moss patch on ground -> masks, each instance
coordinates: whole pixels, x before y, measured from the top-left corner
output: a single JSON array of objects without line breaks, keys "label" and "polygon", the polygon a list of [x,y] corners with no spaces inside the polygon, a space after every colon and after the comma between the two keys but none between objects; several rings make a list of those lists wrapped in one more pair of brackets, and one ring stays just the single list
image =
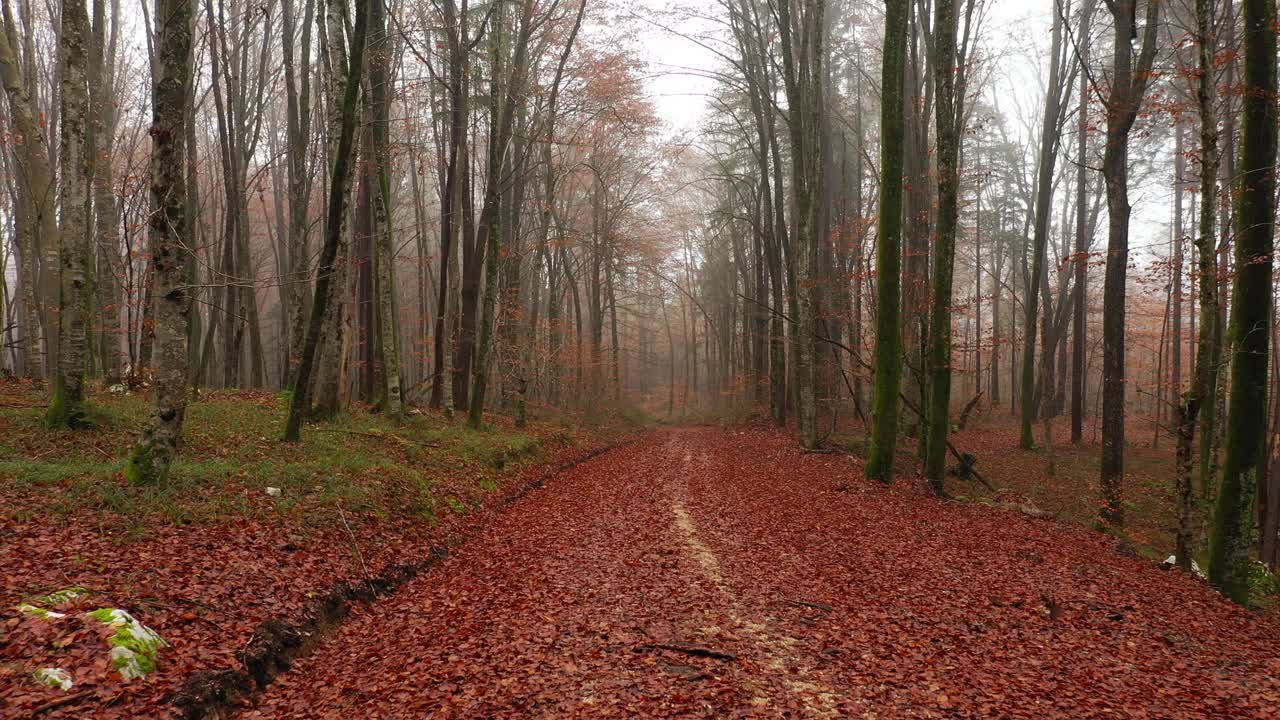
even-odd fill
[{"label": "moss patch on ground", "polygon": [[548,449],[585,442],[592,437],[633,428],[643,417],[636,413],[612,413],[601,426],[588,430],[556,420],[534,420],[518,431],[510,419],[498,416],[480,430],[468,428],[462,419],[434,413],[412,414],[397,422],[359,407],[328,421],[307,424],[300,444],[279,441],[288,404],[285,396],[256,391],[205,391],[188,408],[183,442],[167,484],[137,487],[127,482],[123,470],[151,409],[146,393],[93,393],[86,406],[93,425],[81,430],[50,429],[45,422],[45,394],[25,382],[0,382],[0,481],[18,499],[0,511],[0,516],[27,520],[89,512],[102,524],[125,528],[124,536],[135,540],[156,524],[214,523],[227,518],[278,514],[309,525],[338,521],[344,512],[411,516],[431,521],[443,512],[474,504],[477,495],[496,488],[501,475],[542,457]]}]

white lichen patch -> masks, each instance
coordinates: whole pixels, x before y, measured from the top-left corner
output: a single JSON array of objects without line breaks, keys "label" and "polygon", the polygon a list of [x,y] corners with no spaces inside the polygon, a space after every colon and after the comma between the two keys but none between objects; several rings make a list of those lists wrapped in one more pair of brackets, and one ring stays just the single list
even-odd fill
[{"label": "white lichen patch", "polygon": [[[1202,579],[1207,579],[1207,576],[1195,560],[1191,560],[1191,568],[1192,572]],[[1172,567],[1176,565],[1177,559],[1175,555],[1170,555],[1162,564],[1168,567]]]},{"label": "white lichen patch", "polygon": [[30,615],[47,620],[61,619],[67,616],[65,614],[45,609],[29,603],[24,603],[17,606],[18,613]]},{"label": "white lichen patch", "polygon": [[114,634],[108,638],[113,666],[123,679],[131,680],[156,670],[156,657],[160,649],[169,646],[157,633],[144,625],[126,611],[116,608],[103,608],[86,614],[87,619],[95,620],[114,629]]},{"label": "white lichen patch", "polygon": [[64,691],[70,690],[74,684],[71,675],[66,670],[59,668],[42,668],[35,671],[34,676],[36,681],[44,685]]}]

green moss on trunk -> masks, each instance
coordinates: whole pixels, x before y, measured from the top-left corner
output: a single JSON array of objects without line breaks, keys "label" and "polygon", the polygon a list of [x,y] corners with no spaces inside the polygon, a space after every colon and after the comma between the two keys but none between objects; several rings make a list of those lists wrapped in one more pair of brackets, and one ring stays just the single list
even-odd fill
[{"label": "green moss on trunk", "polygon": [[888,0],[886,4],[884,58],[882,69],[881,148],[880,218],[877,242],[877,299],[873,413],[869,455],[865,471],[867,476],[887,482],[891,481],[896,448],[899,399],[903,366],[901,333],[901,237],[902,233],[904,112],[902,93],[909,3],[905,0]]},{"label": "green moss on trunk", "polygon": [[1277,149],[1276,60],[1276,9],[1274,0],[1247,0],[1243,4],[1245,35],[1245,82],[1236,225],[1236,251],[1237,283],[1232,299],[1232,312],[1229,329],[1232,349],[1230,399],[1226,429],[1227,444],[1211,539],[1209,572],[1212,583],[1237,602],[1249,602],[1249,580],[1256,532],[1254,507],[1259,479],[1264,475],[1267,398],[1276,183],[1274,175]]}]

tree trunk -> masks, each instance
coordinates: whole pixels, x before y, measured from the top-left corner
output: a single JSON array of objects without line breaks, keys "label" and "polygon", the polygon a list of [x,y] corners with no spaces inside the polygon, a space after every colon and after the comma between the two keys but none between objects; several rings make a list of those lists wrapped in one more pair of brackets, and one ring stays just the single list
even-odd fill
[{"label": "tree trunk", "polygon": [[[51,315],[50,300],[54,295],[53,285],[56,279],[57,249],[60,244],[50,147],[43,120],[29,90],[32,80],[23,76],[16,51],[18,32],[7,0],[0,0],[3,24],[0,34],[0,81],[8,97],[13,126],[26,140],[23,153],[15,153],[14,158],[22,167],[21,178],[27,242],[23,263],[28,269],[24,284],[26,290],[26,333],[24,350],[28,374],[32,376],[53,375],[51,366],[57,333],[48,319]],[[44,357],[40,356],[37,344],[42,325],[44,329]],[[43,254],[42,262],[36,263],[36,254]]]},{"label": "tree trunk", "polygon": [[886,0],[884,60],[882,67],[881,143],[880,221],[878,225],[877,258],[876,344],[874,358],[873,420],[866,476],[886,482],[892,481],[897,436],[898,408],[902,369],[901,316],[900,308],[903,152],[903,102],[902,95],[907,19],[910,3],[906,0]]},{"label": "tree trunk", "polygon": [[824,12],[824,0],[807,0],[799,11],[787,0],[781,0],[777,6],[784,84],[789,110],[786,116],[791,142],[793,213],[794,232],[793,241],[795,316],[794,338],[797,417],[802,447],[809,449],[817,447],[816,381],[814,336],[817,330],[817,305],[813,280],[820,245],[825,239],[818,220],[825,182],[821,153],[823,141],[821,134],[824,105],[823,81],[826,58]]},{"label": "tree trunk", "polygon": [[133,484],[165,483],[181,436],[188,395],[189,360],[188,349],[188,317],[191,306],[186,267],[191,245],[191,219],[187,215],[186,177],[184,173],[188,87],[191,81],[193,0],[160,0],[157,9],[157,75],[153,87],[153,105],[151,176],[152,209],[149,221],[152,253],[155,336],[155,353],[152,415],[124,473]]},{"label": "tree trunk", "polygon": [[441,235],[440,280],[433,342],[434,360],[430,408],[441,409],[444,405],[445,367],[451,357],[446,339],[455,313],[449,312],[456,302],[450,288],[462,233],[464,178],[467,171],[465,145],[468,110],[466,76],[468,69],[465,53],[469,43],[466,27],[466,3],[460,15],[455,0],[447,0],[442,4],[449,59],[449,148],[447,169],[441,200]]},{"label": "tree trunk", "polygon": [[[1061,13],[1054,12],[1049,81],[1047,86],[1041,136],[1036,189],[1033,252],[1028,293],[1024,300],[1024,328],[1021,372],[1020,447],[1030,450],[1034,445],[1032,425],[1039,407],[1035,395],[1035,345],[1043,281],[1046,271],[1049,226],[1059,141],[1064,121],[1063,95],[1071,90],[1071,82],[1063,76],[1063,21]],[[1041,364],[1047,369],[1042,378],[1048,379],[1047,368],[1054,362],[1045,342],[1042,348]],[[1042,394],[1047,396],[1050,389],[1045,383]],[[1041,404],[1048,405],[1047,397],[1042,397]]]},{"label": "tree trunk", "polygon": [[1267,395],[1270,309],[1271,305],[1276,182],[1274,177],[1277,150],[1276,9],[1273,0],[1244,0],[1244,82],[1235,256],[1237,273],[1229,331],[1233,354],[1231,364],[1231,398],[1227,419],[1226,447],[1210,545],[1210,581],[1236,602],[1248,602],[1256,532],[1255,499],[1265,474],[1266,399]]},{"label": "tree trunk", "polygon": [[384,6],[380,1],[370,4],[371,39],[369,47],[370,100],[373,159],[375,163],[377,184],[373,199],[374,206],[373,225],[376,235],[375,253],[378,336],[378,354],[382,370],[381,393],[384,413],[397,419],[402,415],[399,341],[396,330],[395,245],[392,223],[393,213],[391,185],[389,134],[390,110],[389,83],[391,51]]},{"label": "tree trunk", "polygon": [[515,37],[510,48],[504,43],[505,20],[501,11],[496,12],[490,30],[492,74],[490,90],[491,128],[486,196],[482,210],[480,234],[487,246],[484,253],[485,270],[483,304],[479,309],[481,314],[479,341],[474,364],[473,391],[468,410],[468,420],[473,429],[481,425],[493,349],[498,291],[500,286],[499,269],[500,254],[506,246],[509,229],[504,222],[501,202],[510,176],[523,171],[523,158],[514,158],[510,146],[514,132],[516,108],[523,96],[533,9],[531,2],[522,4]]},{"label": "tree trunk", "polygon": [[51,427],[74,427],[83,422],[84,379],[88,354],[87,333],[90,281],[87,265],[91,247],[89,240],[90,189],[92,180],[86,134],[88,117],[87,46],[90,41],[89,25],[84,0],[62,0],[61,52],[62,58],[60,120],[60,181],[62,192],[59,262],[61,285],[58,319],[59,348],[57,364],[58,369],[46,420]]},{"label": "tree trunk", "polygon": [[[1073,328],[1071,386],[1071,442],[1078,446],[1083,440],[1083,418],[1085,403],[1086,383],[1085,378],[1088,263],[1092,237],[1086,233],[1086,166],[1089,132],[1089,73],[1085,71],[1088,67],[1090,46],[1086,41],[1079,48],[1079,62],[1081,66],[1077,124],[1076,189],[1076,220],[1075,249],[1073,261],[1075,305],[1073,311]],[[1085,36],[1092,17],[1091,11],[1082,24]]]},{"label": "tree trunk", "polygon": [[307,159],[311,134],[311,42],[315,0],[306,0],[301,27],[301,47],[295,60],[293,41],[296,25],[294,16],[295,0],[283,0],[282,5],[283,34],[282,48],[285,79],[287,126],[288,215],[287,260],[288,276],[280,281],[287,283],[286,366],[285,387],[292,387],[303,342],[309,301],[309,275],[308,255],[310,194],[312,181]]},{"label": "tree trunk", "polygon": [[1125,414],[1125,308],[1130,209],[1128,194],[1128,150],[1129,136],[1144,95],[1155,53],[1160,2],[1148,2],[1144,35],[1136,67],[1132,55],[1131,39],[1138,32],[1135,24],[1136,0],[1116,0],[1108,4],[1114,19],[1113,69],[1111,90],[1106,102],[1108,117],[1103,173],[1107,189],[1109,231],[1104,293],[1103,327],[1102,450],[1100,481],[1103,501],[1100,519],[1114,528],[1124,525],[1122,483],[1124,474]]},{"label": "tree trunk", "polygon": [[116,121],[114,90],[115,33],[111,34],[112,42],[108,45],[106,27],[106,0],[93,0],[93,54],[89,70],[90,95],[93,117],[91,125],[93,184],[98,266],[96,273],[101,320],[100,351],[104,381],[109,384],[119,382],[122,378],[124,361],[122,352],[120,315],[121,293],[117,273],[121,261],[117,228],[119,221],[113,185],[113,152]]},{"label": "tree trunk", "polygon": [[[368,22],[368,0],[357,0],[355,24],[351,38],[349,60],[342,46],[343,12],[338,0],[329,0],[329,66],[331,98],[336,99],[340,90],[342,103],[330,107],[329,130],[338,132],[333,148],[324,243],[319,263],[315,295],[286,427],[285,440],[291,442],[299,441],[302,420],[309,407],[312,375],[317,353],[327,343],[341,352],[340,339],[335,336],[324,337],[338,311],[337,302],[343,292],[341,275],[334,272],[339,256],[346,253],[345,227],[355,129],[358,122],[360,83]],[[321,393],[336,389],[322,386]]]},{"label": "tree trunk", "polygon": [[936,116],[938,183],[938,209],[929,340],[929,393],[927,406],[925,475],[935,495],[944,495],[946,446],[950,423],[949,417],[952,375],[952,310],[954,261],[959,209],[959,165],[964,93],[963,70],[956,67],[956,42],[957,24],[955,0],[936,0],[934,27],[934,55],[932,62],[936,92]]}]

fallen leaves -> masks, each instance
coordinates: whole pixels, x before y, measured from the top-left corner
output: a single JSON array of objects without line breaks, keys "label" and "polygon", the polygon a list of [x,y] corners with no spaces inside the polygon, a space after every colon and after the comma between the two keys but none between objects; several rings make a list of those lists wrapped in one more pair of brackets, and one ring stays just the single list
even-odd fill
[{"label": "fallen leaves", "polygon": [[[342,583],[356,583],[407,560],[427,558],[436,548],[478,528],[515,490],[540,480],[548,469],[594,452],[595,443],[569,448],[548,442],[537,464],[512,468],[495,492],[481,493],[474,483],[456,482],[477,498],[477,512],[445,514],[435,525],[415,517],[347,511],[345,524],[315,524],[302,515],[230,516],[213,525],[156,525],[140,540],[106,527],[93,512],[79,511],[60,518],[28,510],[29,498],[1,489],[0,564],[6,570],[0,582],[0,718],[28,718],[38,711],[42,718],[168,718],[179,713],[169,700],[194,674],[241,667],[240,656],[264,622],[281,618],[295,619],[309,612],[312,603]],[[84,585],[94,592],[82,610],[118,606],[155,630],[171,645],[159,654],[156,671],[126,684],[120,681],[98,636],[82,623],[55,625],[16,611],[17,604],[71,584]],[[68,668],[76,682],[71,694],[35,682],[33,672],[44,666]]]},{"label": "fallen leaves", "polygon": [[[367,564],[375,570],[427,551],[444,534],[465,530],[474,536],[445,559],[372,605],[356,607],[335,633],[242,709],[241,718],[528,718],[686,717],[723,718],[894,717],[945,718],[1266,718],[1280,705],[1280,624],[1229,604],[1196,578],[1117,551],[1114,539],[1070,525],[989,507],[939,502],[908,482],[889,488],[863,480],[856,459],[800,452],[790,438],[770,430],[723,431],[704,428],[664,431],[571,468],[513,505],[495,499],[484,512],[449,517],[447,526],[431,532],[387,518],[350,524]],[[273,528],[246,521],[214,527],[164,528],[139,545],[122,545],[70,524],[57,532],[33,522],[3,529],[10,564],[3,595],[8,605],[67,583],[64,572],[156,629],[173,644],[156,674],[126,686],[76,677],[76,702],[42,711],[46,717],[165,717],[164,697],[195,670],[228,667],[264,619],[294,616],[331,583],[360,580],[346,528]],[[26,717],[53,696],[17,674],[0,674],[0,716]],[[0,671],[28,662],[8,644]],[[59,634],[43,637],[56,650]]]},{"label": "fallen leaves", "polygon": [[[1264,718],[1280,703],[1280,630],[1274,621],[1237,608],[1194,579],[1115,552],[1113,540],[1082,529],[994,509],[935,501],[907,483],[889,489],[862,480],[857,462],[845,457],[801,453],[790,439],[774,432],[692,429],[663,432],[572,469],[501,516],[470,544],[384,602],[361,611],[332,639],[261,696],[243,718],[435,717],[485,718],[724,717],[1059,717]],[[829,493],[834,481],[857,492]]]}]

